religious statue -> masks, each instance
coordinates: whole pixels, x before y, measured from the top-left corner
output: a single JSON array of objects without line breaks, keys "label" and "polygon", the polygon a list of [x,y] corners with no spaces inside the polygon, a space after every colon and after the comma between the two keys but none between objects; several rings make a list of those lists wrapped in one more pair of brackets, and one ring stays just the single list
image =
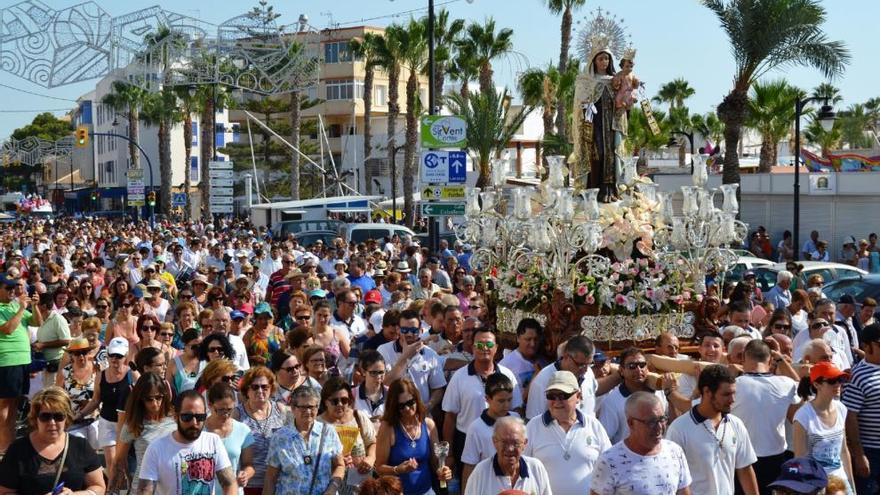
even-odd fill
[{"label": "religious statue", "polygon": [[633,74],[634,64],[636,49],[630,48],[625,51],[620,63],[620,67],[621,71],[614,75],[612,79],[612,87],[615,92],[615,112],[625,112],[631,109],[634,103],[638,103],[637,92],[641,83]]}]

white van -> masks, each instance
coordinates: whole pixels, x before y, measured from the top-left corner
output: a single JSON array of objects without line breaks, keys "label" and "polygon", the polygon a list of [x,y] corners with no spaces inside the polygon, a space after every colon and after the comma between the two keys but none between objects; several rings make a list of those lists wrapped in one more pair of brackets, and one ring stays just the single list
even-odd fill
[{"label": "white van", "polygon": [[393,224],[373,223],[350,223],[342,226],[340,230],[340,236],[348,243],[352,242],[357,243],[364,242],[370,239],[374,239],[382,243],[386,236],[390,238],[394,235],[398,235],[401,239],[410,238],[416,234],[413,231],[405,226]]}]

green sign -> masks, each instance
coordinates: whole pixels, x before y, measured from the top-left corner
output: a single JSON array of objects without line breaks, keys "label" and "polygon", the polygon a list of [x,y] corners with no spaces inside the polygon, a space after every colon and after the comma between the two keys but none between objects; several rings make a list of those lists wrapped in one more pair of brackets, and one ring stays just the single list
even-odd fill
[{"label": "green sign", "polygon": [[421,203],[421,210],[422,216],[434,217],[453,216],[463,216],[465,213],[465,203]]},{"label": "green sign", "polygon": [[466,131],[467,133],[467,124],[461,117],[455,116],[446,116],[430,115],[422,117],[421,122],[421,146],[423,149],[444,148],[465,148],[467,144]]}]

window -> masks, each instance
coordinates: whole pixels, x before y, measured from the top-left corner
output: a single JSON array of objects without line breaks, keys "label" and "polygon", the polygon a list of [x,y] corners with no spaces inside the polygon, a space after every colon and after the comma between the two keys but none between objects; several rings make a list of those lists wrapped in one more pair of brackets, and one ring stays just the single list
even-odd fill
[{"label": "window", "polygon": [[383,85],[378,85],[374,87],[373,105],[378,106],[383,106],[387,105],[387,96],[388,90],[387,86]]},{"label": "window", "polygon": [[355,80],[328,80],[325,82],[326,92],[326,100],[350,100],[356,98],[362,98],[364,89],[363,81]]},{"label": "window", "polygon": [[337,138],[341,136],[342,134],[342,126],[339,124],[331,124],[328,129],[328,136],[331,138]]},{"label": "window", "polygon": [[194,146],[198,146],[199,138],[199,133],[198,122],[193,121],[192,124],[192,141],[191,145]]},{"label": "window", "polygon": [[352,61],[352,57],[348,41],[340,41],[338,42],[333,42],[325,43],[324,48],[324,58],[325,63],[335,63],[350,62]]},{"label": "window", "polygon": [[200,175],[199,174],[199,157],[195,156],[191,156],[191,178],[194,180],[199,180]]}]

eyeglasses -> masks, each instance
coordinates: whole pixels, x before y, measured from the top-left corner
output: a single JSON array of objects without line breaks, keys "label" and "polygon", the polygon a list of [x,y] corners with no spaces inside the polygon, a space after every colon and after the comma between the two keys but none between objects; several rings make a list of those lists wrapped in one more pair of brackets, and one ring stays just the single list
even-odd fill
[{"label": "eyeglasses", "polygon": [[295,317],[295,319],[298,321],[307,321],[311,319],[311,315],[300,315]]},{"label": "eyeglasses", "polygon": [[332,406],[337,407],[342,406],[346,406],[350,403],[350,399],[347,397],[341,397],[337,398],[331,398],[327,400]]},{"label": "eyeglasses", "polygon": [[193,295],[191,294],[180,294],[179,297],[181,299],[189,299],[193,297]]},{"label": "eyeglasses", "polygon": [[661,416],[646,420],[638,418],[631,418],[634,420],[644,424],[651,428],[656,428],[664,425],[668,423],[669,419],[667,416]]},{"label": "eyeglasses", "polygon": [[369,370],[368,373],[370,376],[377,377],[382,376],[386,374],[386,370]]},{"label": "eyeglasses", "polygon": [[411,408],[416,408],[417,404],[417,399],[413,398],[405,402],[401,402],[399,405],[399,409],[401,410]]},{"label": "eyeglasses", "polygon": [[215,353],[220,353],[220,354],[224,353],[223,347],[221,346],[212,346],[207,348],[207,352],[208,354]]},{"label": "eyeglasses", "polygon": [[59,412],[42,412],[37,415],[40,422],[48,423],[49,421],[53,421],[57,423],[60,423],[65,421],[67,417],[66,414]]},{"label": "eyeglasses", "polygon": [[251,384],[249,388],[253,391],[269,391],[270,389],[270,385],[268,384]]},{"label": "eyeglasses", "polygon": [[107,305],[95,305],[96,309],[107,309],[110,307]]},{"label": "eyeglasses", "polygon": [[181,413],[179,417],[182,422],[188,423],[194,420],[199,423],[201,423],[205,421],[207,417],[207,413]]},{"label": "eyeglasses", "polygon": [[819,329],[829,327],[831,326],[828,323],[824,322],[818,322],[811,325],[811,329]]},{"label": "eyeglasses", "polygon": [[403,334],[418,334],[420,330],[418,327],[412,327],[406,326],[408,327],[400,327],[400,332]]},{"label": "eyeglasses", "polygon": [[569,399],[574,396],[576,392],[569,393],[557,392],[548,392],[545,396],[548,401],[565,401]]},{"label": "eyeglasses", "polygon": [[791,325],[776,323],[778,324],[774,324],[773,327],[775,329],[779,329],[786,330],[791,329]]},{"label": "eyeglasses", "polygon": [[126,356],[119,354],[111,354],[107,356],[111,359],[118,360],[124,359],[123,358]]},{"label": "eyeglasses", "polygon": [[322,366],[326,366],[326,361],[323,357],[319,359],[311,359],[307,362],[311,365],[315,366],[319,365]]},{"label": "eyeglasses", "polygon": [[647,362],[643,361],[638,361],[640,362],[634,362],[626,363],[623,367],[629,370],[644,369],[647,367]]},{"label": "eyeglasses", "polygon": [[233,408],[214,408],[214,412],[219,415],[226,416],[231,415]]},{"label": "eyeglasses", "polygon": [[299,373],[302,367],[302,365],[301,364],[297,364],[289,367],[284,367],[280,369],[289,373]]},{"label": "eyeglasses", "polygon": [[495,347],[495,342],[489,341],[485,341],[487,342],[476,342],[474,345],[476,349],[481,350],[489,350]]},{"label": "eyeglasses", "polygon": [[123,302],[122,307],[127,308],[129,308],[133,305],[129,303],[124,303]]},{"label": "eyeglasses", "polygon": [[511,450],[520,451],[524,449],[526,444],[522,441],[505,441],[497,440],[498,444],[501,446],[501,450]]},{"label": "eyeglasses", "polygon": [[234,381],[237,378],[236,375],[224,375],[226,376],[222,376],[221,379],[224,383],[230,383]]},{"label": "eyeglasses", "polygon": [[144,325],[142,328],[142,332],[155,332],[157,329],[157,327],[152,325]]},{"label": "eyeglasses", "polygon": [[164,396],[160,395],[155,395],[151,396],[145,396],[144,399],[145,402],[161,402],[164,400]]}]

